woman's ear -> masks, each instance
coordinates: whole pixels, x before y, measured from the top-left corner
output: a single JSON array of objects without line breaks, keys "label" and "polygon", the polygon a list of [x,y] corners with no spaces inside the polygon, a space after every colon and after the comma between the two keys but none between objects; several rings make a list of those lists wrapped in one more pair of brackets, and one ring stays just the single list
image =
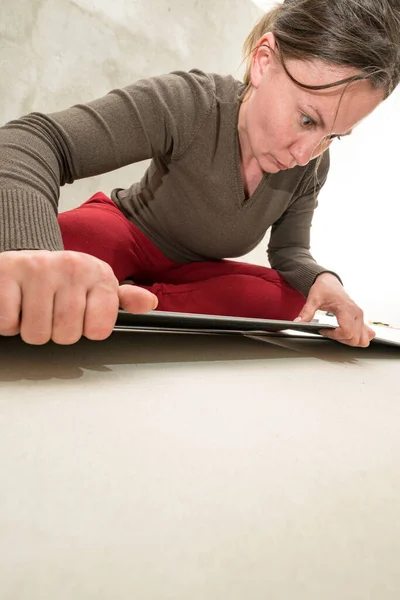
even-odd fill
[{"label": "woman's ear", "polygon": [[258,88],[266,70],[267,69],[272,67],[274,60],[274,54],[276,47],[276,40],[273,33],[269,32],[262,37],[257,43],[253,51],[251,70],[251,83],[254,88]]}]

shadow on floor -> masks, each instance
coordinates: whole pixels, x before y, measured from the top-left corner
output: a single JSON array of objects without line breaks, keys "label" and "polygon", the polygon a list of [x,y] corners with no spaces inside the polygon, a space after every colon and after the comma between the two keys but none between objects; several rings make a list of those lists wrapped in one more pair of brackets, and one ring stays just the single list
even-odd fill
[{"label": "shadow on floor", "polygon": [[61,346],[51,343],[36,347],[23,343],[19,337],[11,338],[0,338],[0,381],[6,382],[23,380],[42,381],[53,379],[77,379],[82,377],[84,370],[103,372],[108,371],[112,365],[165,364],[172,363],[243,361],[268,361],[280,359],[311,358],[331,363],[354,364],[363,364],[363,359],[390,360],[400,359],[400,349],[396,348],[372,346],[367,349],[353,349],[322,338],[318,340],[270,338],[268,342],[248,339],[237,336],[213,336],[170,334],[154,334],[115,332],[110,338],[102,342],[95,342],[84,339],[72,346]]}]

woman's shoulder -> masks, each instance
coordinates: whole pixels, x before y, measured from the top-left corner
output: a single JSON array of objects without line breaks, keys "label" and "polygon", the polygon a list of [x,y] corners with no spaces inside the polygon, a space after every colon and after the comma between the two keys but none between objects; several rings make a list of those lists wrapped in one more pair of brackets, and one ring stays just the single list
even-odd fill
[{"label": "woman's shoulder", "polygon": [[213,72],[206,72],[198,68],[194,68],[188,71],[174,71],[169,75],[179,78],[184,82],[192,86],[201,88],[203,92],[207,92],[221,101],[234,101],[240,96],[246,85],[241,81],[235,78],[230,74],[221,74]]},{"label": "woman's shoulder", "polygon": [[194,106],[200,111],[204,110],[208,111],[217,103],[236,103],[245,87],[243,83],[230,75],[223,75],[215,73],[208,73],[197,68],[193,68],[189,71],[179,70],[139,80],[125,88],[132,97],[138,98],[142,93],[146,96],[180,108]]},{"label": "woman's shoulder", "polygon": [[212,85],[216,97],[222,101],[235,101],[245,89],[245,84],[241,81],[237,79],[230,74],[221,74],[213,72],[211,73],[206,73],[197,69],[195,69],[189,72],[192,73],[196,76],[204,80],[207,79]]}]

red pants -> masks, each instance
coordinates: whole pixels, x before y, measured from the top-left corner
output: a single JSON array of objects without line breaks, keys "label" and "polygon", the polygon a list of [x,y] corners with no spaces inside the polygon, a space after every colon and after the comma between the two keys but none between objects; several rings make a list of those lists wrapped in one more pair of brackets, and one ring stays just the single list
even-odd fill
[{"label": "red pants", "polygon": [[80,207],[60,214],[59,219],[65,249],[88,253],[110,264],[119,282],[131,277],[136,285],[150,290],[159,298],[158,310],[166,311],[291,320],[297,317],[305,302],[304,297],[283,280],[275,270],[257,265],[225,260],[180,264],[170,260],[134,225],[126,218],[111,200],[101,193],[97,193]]}]

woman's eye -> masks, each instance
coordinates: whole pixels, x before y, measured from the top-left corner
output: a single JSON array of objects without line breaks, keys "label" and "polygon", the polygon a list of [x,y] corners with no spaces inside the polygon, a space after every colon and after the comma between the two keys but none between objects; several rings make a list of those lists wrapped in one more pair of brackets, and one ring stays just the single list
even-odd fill
[{"label": "woman's eye", "polygon": [[315,121],[308,116],[304,114],[302,114],[301,119],[302,126],[307,127],[309,127],[308,128],[313,126],[316,125]]}]

